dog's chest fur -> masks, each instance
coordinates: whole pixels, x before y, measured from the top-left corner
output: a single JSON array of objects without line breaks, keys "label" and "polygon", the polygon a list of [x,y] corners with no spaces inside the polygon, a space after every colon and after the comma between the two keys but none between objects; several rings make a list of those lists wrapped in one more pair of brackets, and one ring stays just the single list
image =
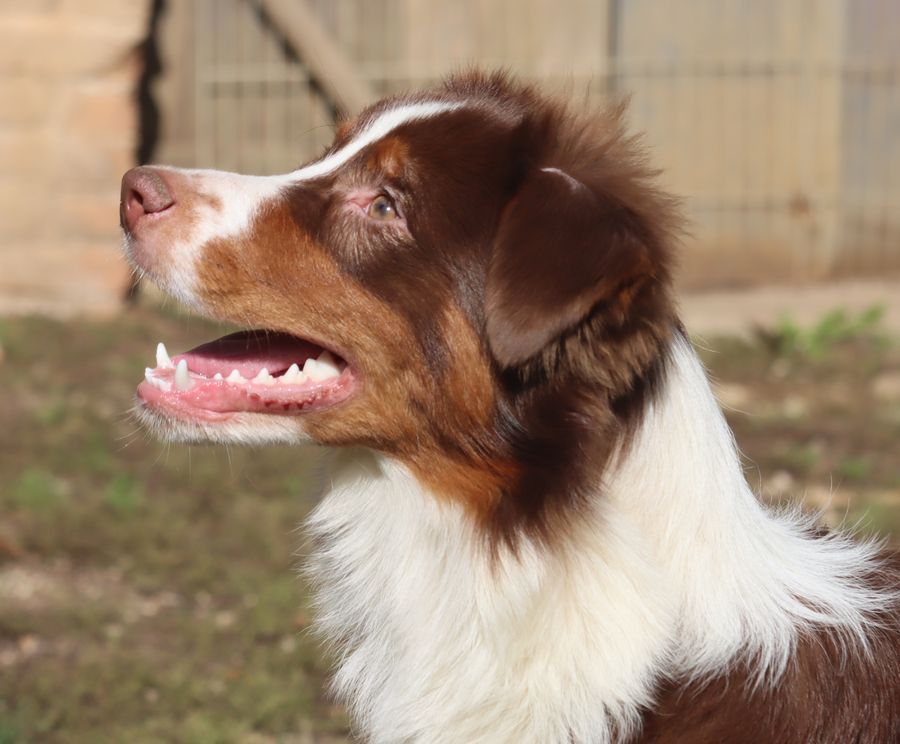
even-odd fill
[{"label": "dog's chest fur", "polygon": [[610,722],[628,723],[650,699],[653,660],[661,661],[670,629],[656,620],[668,614],[665,587],[643,593],[656,579],[641,555],[627,545],[593,539],[581,545],[581,555],[541,555],[538,548],[525,544],[517,558],[505,553],[492,558],[481,537],[455,505],[440,503],[401,467],[367,450],[339,454],[332,468],[333,481],[326,498],[308,523],[315,545],[310,570],[318,586],[319,630],[338,645],[339,667],[334,688],[374,741],[469,742],[565,741],[575,733],[578,741],[603,741]]},{"label": "dog's chest fur", "polygon": [[461,509],[428,493],[404,467],[366,450],[341,451],[332,461],[325,498],[307,524],[314,544],[310,572],[317,588],[319,630],[338,652],[335,691],[372,742],[600,742],[629,740],[641,730],[643,717],[657,703],[659,687],[674,677],[687,681],[719,673],[737,659],[754,659],[743,681],[764,687],[782,676],[804,630],[827,629],[853,647],[868,630],[867,616],[885,601],[858,579],[871,568],[872,548],[836,538],[815,539],[796,516],[772,516],[760,508],[743,479],[737,455],[694,354],[682,341],[673,350],[674,369],[669,387],[629,454],[604,483],[598,483],[596,504],[561,543],[550,548],[523,540],[516,555],[501,550],[493,556]]}]

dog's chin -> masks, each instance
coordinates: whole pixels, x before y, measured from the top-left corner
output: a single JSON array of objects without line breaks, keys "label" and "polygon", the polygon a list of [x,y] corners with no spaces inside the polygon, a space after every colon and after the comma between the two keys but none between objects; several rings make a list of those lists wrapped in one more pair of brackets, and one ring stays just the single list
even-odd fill
[{"label": "dog's chin", "polygon": [[138,398],[133,409],[133,414],[145,429],[158,439],[169,442],[196,444],[208,443],[254,445],[285,444],[315,444],[314,440],[306,433],[300,417],[248,412],[237,412],[214,422],[185,419],[158,410]]}]

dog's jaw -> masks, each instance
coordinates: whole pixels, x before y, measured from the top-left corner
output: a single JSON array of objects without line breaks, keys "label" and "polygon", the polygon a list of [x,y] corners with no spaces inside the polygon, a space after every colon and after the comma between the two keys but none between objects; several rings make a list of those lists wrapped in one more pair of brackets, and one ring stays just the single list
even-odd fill
[{"label": "dog's jaw", "polygon": [[314,438],[305,429],[304,422],[295,418],[249,413],[238,413],[211,424],[196,420],[186,420],[167,415],[148,405],[140,399],[136,399],[131,412],[150,434],[161,440],[178,443],[199,444],[203,443],[257,445],[283,444],[294,445],[315,443]]}]

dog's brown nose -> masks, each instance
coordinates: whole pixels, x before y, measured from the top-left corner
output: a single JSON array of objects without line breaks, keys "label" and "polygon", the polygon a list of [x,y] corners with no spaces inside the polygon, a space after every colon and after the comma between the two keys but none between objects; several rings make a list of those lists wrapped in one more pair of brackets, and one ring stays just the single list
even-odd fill
[{"label": "dog's brown nose", "polygon": [[145,215],[159,213],[171,207],[175,202],[163,177],[159,171],[151,167],[141,166],[127,171],[123,177],[121,186],[120,207],[120,223],[123,229],[132,232],[136,227],[140,219]]}]

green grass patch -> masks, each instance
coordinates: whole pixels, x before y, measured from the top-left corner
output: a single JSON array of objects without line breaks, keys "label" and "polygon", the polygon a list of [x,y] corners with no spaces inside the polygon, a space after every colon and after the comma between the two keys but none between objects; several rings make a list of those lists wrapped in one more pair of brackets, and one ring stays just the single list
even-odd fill
[{"label": "green grass patch", "polygon": [[797,356],[806,357],[812,360],[820,360],[833,351],[837,347],[849,342],[863,340],[879,346],[886,344],[887,337],[881,326],[885,309],[883,305],[874,305],[855,315],[842,308],[836,308],[826,313],[817,321],[808,327],[801,326],[789,316],[783,316],[772,332],[762,334],[778,354],[786,357]]},{"label": "green grass patch", "polygon": [[29,468],[15,479],[12,489],[12,505],[30,511],[51,511],[58,508],[63,502],[62,486],[52,474],[38,468]]},{"label": "green grass patch", "polygon": [[176,349],[191,347],[228,329],[175,314],[138,311],[111,322],[64,324],[40,318],[1,319],[0,338],[4,348],[0,394],[0,517],[6,542],[17,547],[14,559],[0,551],[0,570],[23,570],[25,583],[33,574],[36,587],[15,601],[0,596],[0,643],[22,660],[0,676],[0,744],[6,741],[106,742],[131,741],[239,741],[256,733],[277,739],[329,736],[341,741],[347,728],[341,714],[324,701],[325,665],[318,646],[305,634],[305,590],[294,570],[301,540],[295,529],[312,504],[314,451],[274,447],[263,450],[168,446],[149,440],[128,416],[133,391],[160,338]]}]

